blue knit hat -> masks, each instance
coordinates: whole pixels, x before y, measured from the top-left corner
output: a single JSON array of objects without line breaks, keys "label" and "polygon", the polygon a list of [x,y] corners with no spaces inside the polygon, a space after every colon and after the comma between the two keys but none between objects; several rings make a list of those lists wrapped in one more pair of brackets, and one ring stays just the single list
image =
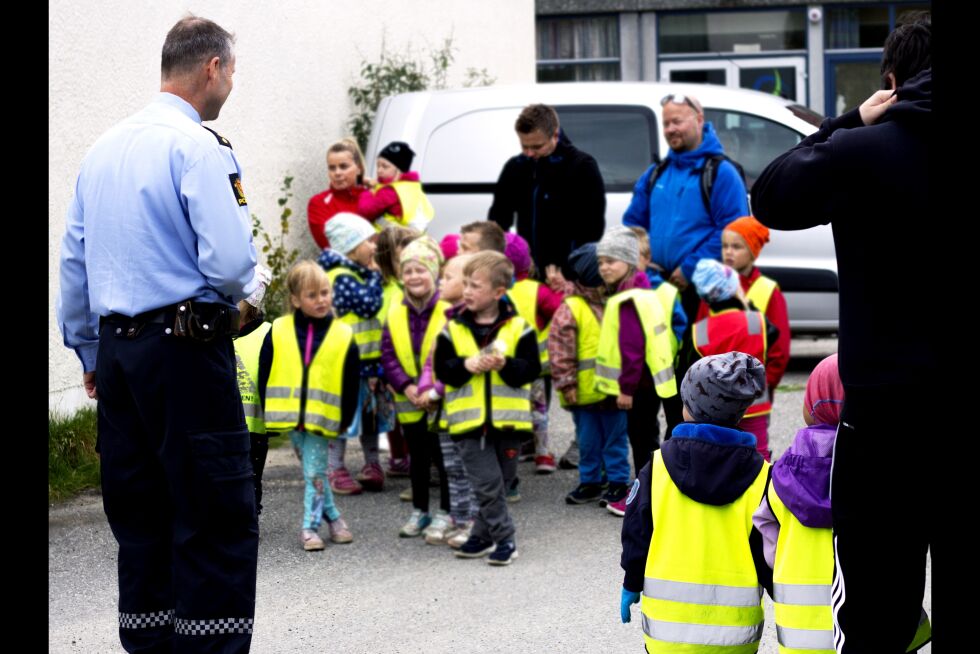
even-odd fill
[{"label": "blue knit hat", "polygon": [[729,299],[736,295],[740,285],[739,276],[736,271],[715,259],[700,259],[695,269],[692,280],[700,297],[704,298],[709,303],[717,302]]}]

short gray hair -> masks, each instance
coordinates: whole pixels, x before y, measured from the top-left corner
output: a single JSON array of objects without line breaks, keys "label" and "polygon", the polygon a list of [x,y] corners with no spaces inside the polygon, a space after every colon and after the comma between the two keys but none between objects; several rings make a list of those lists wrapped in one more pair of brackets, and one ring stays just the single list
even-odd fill
[{"label": "short gray hair", "polygon": [[167,34],[162,50],[161,65],[161,73],[164,80],[175,74],[180,74],[215,57],[219,58],[223,65],[230,60],[235,36],[212,21],[192,15],[188,15],[177,22]]}]

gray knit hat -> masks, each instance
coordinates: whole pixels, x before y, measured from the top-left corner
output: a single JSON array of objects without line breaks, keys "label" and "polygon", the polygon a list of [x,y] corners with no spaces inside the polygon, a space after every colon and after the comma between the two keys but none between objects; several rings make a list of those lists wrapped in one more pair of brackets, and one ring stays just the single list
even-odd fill
[{"label": "gray knit hat", "polygon": [[616,226],[607,231],[597,245],[596,256],[604,256],[623,261],[634,266],[639,266],[639,242],[635,233],[625,226]]},{"label": "gray knit hat", "polygon": [[744,353],[735,351],[722,354],[709,356],[696,361],[688,370],[681,384],[680,393],[683,404],[696,422],[733,427],[740,421],[748,407],[766,391],[765,367],[757,358]]}]

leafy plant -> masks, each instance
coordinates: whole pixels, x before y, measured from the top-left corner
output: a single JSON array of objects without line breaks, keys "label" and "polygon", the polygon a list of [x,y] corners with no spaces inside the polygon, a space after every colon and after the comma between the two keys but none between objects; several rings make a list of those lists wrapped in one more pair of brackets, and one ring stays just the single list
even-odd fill
[{"label": "leafy plant", "polygon": [[64,499],[85,489],[100,487],[100,469],[98,456],[95,451],[97,435],[97,414],[94,408],[87,407],[67,417],[49,413],[49,502]]},{"label": "leafy plant", "polygon": [[285,308],[287,299],[286,276],[289,269],[299,256],[299,249],[286,247],[286,237],[290,229],[289,219],[293,212],[288,203],[293,194],[291,190],[291,184],[294,178],[287,175],[284,179],[280,190],[282,194],[277,201],[282,210],[279,223],[280,227],[278,237],[272,237],[264,230],[258,217],[252,213],[252,238],[262,237],[264,243],[261,247],[261,251],[265,256],[265,265],[270,269],[272,279],[267,288],[263,302],[266,319],[270,321],[281,315]]}]

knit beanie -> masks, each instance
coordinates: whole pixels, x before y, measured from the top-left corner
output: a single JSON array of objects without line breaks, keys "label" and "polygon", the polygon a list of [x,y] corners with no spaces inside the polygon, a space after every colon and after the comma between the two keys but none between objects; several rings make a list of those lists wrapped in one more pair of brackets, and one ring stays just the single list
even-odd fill
[{"label": "knit beanie", "polygon": [[811,373],[807,381],[804,399],[804,406],[817,424],[838,425],[844,401],[844,389],[840,378],[838,366],[838,354],[836,353],[820,361]]},{"label": "knit beanie", "polygon": [[709,303],[724,301],[735,296],[740,285],[739,276],[733,269],[716,260],[704,258],[699,261],[692,277],[692,281],[695,286],[699,296]]},{"label": "knit beanie", "polygon": [[597,249],[597,243],[588,243],[572,251],[569,256],[568,264],[577,281],[584,287],[595,288],[602,286],[603,281],[599,273]]},{"label": "knit beanie", "polygon": [[406,142],[396,141],[388,144],[380,151],[378,156],[382,157],[389,161],[402,173],[408,172],[415,154]]},{"label": "knit beanie", "polygon": [[365,219],[357,214],[346,212],[339,212],[327,221],[324,227],[324,233],[330,243],[332,249],[344,255],[348,254],[358,247],[361,243],[372,237],[377,233],[373,226]]},{"label": "knit beanie", "polygon": [[450,233],[443,237],[439,244],[441,250],[445,261],[447,261],[457,255],[459,251],[459,243],[461,235],[457,233]]},{"label": "knit beanie", "polygon": [[440,267],[443,262],[443,257],[440,247],[430,238],[426,236],[422,236],[408,243],[402,250],[400,256],[400,263],[403,267],[408,261],[417,261],[427,269],[432,276],[434,282],[438,282]]},{"label": "knit beanie", "polygon": [[604,256],[623,261],[637,267],[639,263],[639,242],[635,233],[625,226],[616,226],[607,231],[597,245],[596,256]]},{"label": "knit beanie", "polygon": [[725,226],[724,230],[732,231],[740,235],[744,239],[754,258],[757,258],[762,249],[763,245],[769,242],[769,229],[755,218],[752,216],[743,216]]},{"label": "knit beanie", "polygon": [[505,237],[506,244],[504,253],[514,266],[516,276],[530,271],[531,261],[531,257],[527,241],[516,233],[506,232]]},{"label": "knit beanie", "polygon": [[680,394],[684,406],[696,422],[713,424],[728,427],[735,427],[746,411],[765,390],[766,384],[765,367],[758,359],[745,353],[734,351],[722,354],[707,356],[695,362],[688,370],[681,384]]}]

